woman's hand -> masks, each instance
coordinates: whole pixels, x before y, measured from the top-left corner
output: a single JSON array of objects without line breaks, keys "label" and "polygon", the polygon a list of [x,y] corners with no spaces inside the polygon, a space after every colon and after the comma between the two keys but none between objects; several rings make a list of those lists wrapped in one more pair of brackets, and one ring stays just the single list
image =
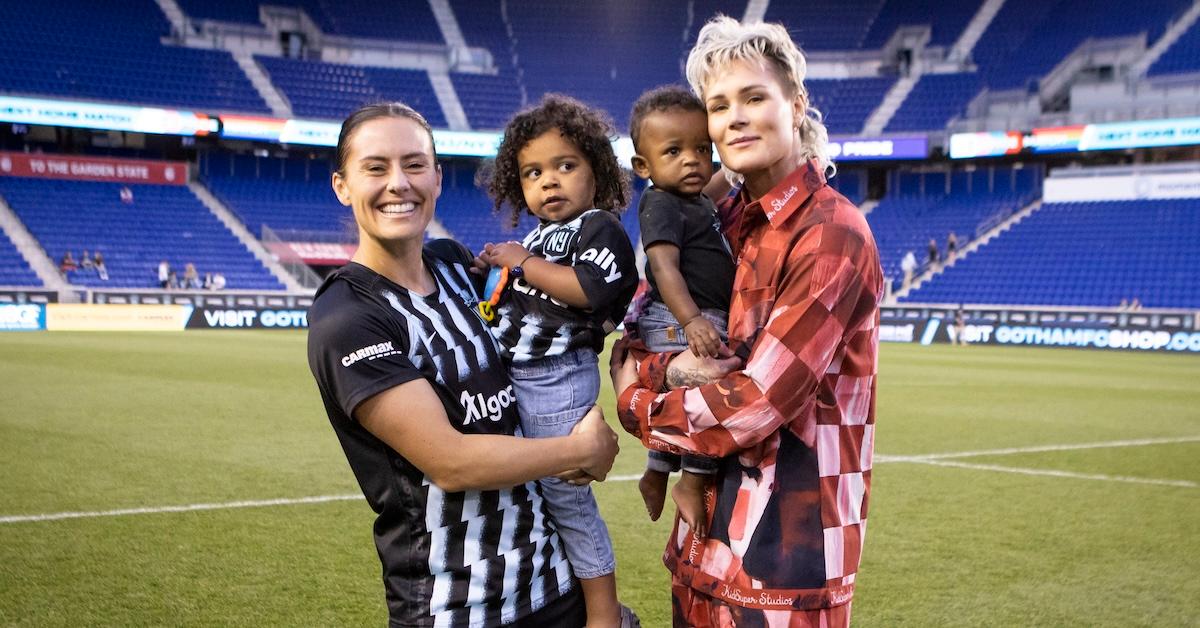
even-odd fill
[{"label": "woman's hand", "polygon": [[699,358],[689,351],[682,352],[670,361],[667,368],[666,383],[669,389],[700,386],[718,380],[741,367],[741,360],[733,355],[725,345],[719,345],[718,358]]},{"label": "woman's hand", "polygon": [[579,470],[599,481],[603,481],[612,467],[615,457],[619,451],[617,434],[612,430],[604,420],[603,413],[600,407],[596,405],[591,408],[573,429],[571,433],[573,437],[579,438],[584,444],[586,453],[583,466]]}]

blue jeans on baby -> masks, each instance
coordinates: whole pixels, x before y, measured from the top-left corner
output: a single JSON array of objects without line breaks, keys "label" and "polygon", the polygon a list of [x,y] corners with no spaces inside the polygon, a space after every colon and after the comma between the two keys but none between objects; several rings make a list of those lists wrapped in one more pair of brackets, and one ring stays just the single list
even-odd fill
[{"label": "blue jeans on baby", "polygon": [[[567,436],[583,416],[596,402],[599,392],[599,372],[597,354],[589,348],[574,351],[529,362],[512,364],[510,370],[517,399],[523,435],[528,438]],[[611,540],[590,486],[576,486],[553,477],[539,479],[541,492],[566,548],[566,553],[576,577],[587,579],[613,574],[615,568],[615,559]]]},{"label": "blue jeans on baby", "polygon": [[[656,353],[684,351],[688,349],[687,339],[682,327],[664,303],[653,301],[637,322],[638,333],[649,351]],[[681,456],[649,449],[647,465],[647,469],[668,473],[679,469],[700,474],[715,474],[719,460],[698,456]],[[728,343],[727,324],[728,314],[724,311],[715,309],[705,309],[699,314],[714,325],[723,343]]]}]

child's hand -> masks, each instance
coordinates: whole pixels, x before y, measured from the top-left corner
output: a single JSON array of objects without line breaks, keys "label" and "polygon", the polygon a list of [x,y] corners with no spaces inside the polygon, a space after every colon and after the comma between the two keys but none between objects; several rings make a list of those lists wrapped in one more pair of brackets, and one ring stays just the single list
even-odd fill
[{"label": "child's hand", "polygon": [[490,269],[490,265],[480,256],[476,256],[472,261],[471,265],[468,271],[473,274],[482,276],[486,276]]},{"label": "child's hand", "polygon": [[701,316],[696,316],[685,324],[684,329],[689,348],[697,357],[716,358],[721,344],[720,336],[712,323]]},{"label": "child's hand", "polygon": [[486,244],[480,256],[483,260],[492,266],[512,268],[521,264],[531,253],[522,245],[514,240],[500,244]]}]

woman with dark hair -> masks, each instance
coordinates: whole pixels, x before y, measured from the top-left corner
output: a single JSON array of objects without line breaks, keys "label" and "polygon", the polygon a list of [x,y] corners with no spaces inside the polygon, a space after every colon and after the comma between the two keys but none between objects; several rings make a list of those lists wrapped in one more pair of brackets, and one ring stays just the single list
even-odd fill
[{"label": "woman with dark hair", "polygon": [[616,437],[595,407],[568,436],[533,440],[515,436],[519,422],[512,385],[488,328],[476,311],[478,285],[468,270],[474,257],[463,246],[448,240],[423,242],[442,185],[430,127],[421,115],[403,104],[364,106],[345,120],[339,137],[332,186],[341,204],[352,207],[360,245],[351,262],[331,275],[319,289],[309,314],[309,362],[330,420],[369,504],[376,511],[375,542],[381,559],[391,626],[583,626],[584,604],[557,533],[549,521],[535,480],[556,474],[578,482],[605,477],[617,452]]}]

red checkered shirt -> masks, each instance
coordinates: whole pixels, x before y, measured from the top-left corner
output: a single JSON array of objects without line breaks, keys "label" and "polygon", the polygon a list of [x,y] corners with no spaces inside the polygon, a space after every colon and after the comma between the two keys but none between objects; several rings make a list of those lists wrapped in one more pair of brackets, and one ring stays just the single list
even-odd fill
[{"label": "red checkered shirt", "polygon": [[828,185],[815,160],[802,165],[757,202],[750,202],[744,191],[727,199],[724,215],[732,218],[727,227],[738,261],[729,321],[729,347],[746,362],[744,368],[708,385],[663,392],[669,354],[647,354],[636,341],[629,349],[638,360],[640,382],[621,393],[618,403],[621,424],[650,448],[677,453],[689,452],[724,458],[706,500],[710,534],[697,540],[678,517],[663,560],[675,576],[693,588],[739,606],[776,610],[831,608],[851,601],[865,530],[873,454],[879,309],[883,289],[882,272],[874,239],[862,212]]}]

